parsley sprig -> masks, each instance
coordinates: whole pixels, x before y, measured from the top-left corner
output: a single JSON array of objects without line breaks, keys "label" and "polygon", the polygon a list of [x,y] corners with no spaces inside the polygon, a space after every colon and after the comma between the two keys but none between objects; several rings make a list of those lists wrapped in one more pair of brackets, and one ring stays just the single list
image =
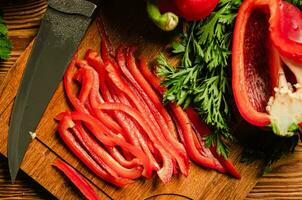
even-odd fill
[{"label": "parsley sprig", "polygon": [[7,27],[4,22],[3,19],[3,15],[0,9],[0,61],[2,60],[6,60],[10,57],[11,47],[12,49],[12,44],[10,40],[8,39],[7,35],[8,31]]},{"label": "parsley sprig", "polygon": [[204,20],[185,24],[185,27],[179,41],[172,44],[172,54],[177,55],[181,57],[181,63],[175,67],[171,66],[163,55],[158,56],[158,63],[157,74],[164,78],[163,85],[169,88],[164,95],[164,101],[173,101],[185,108],[192,104],[196,107],[203,120],[212,128],[212,134],[206,137],[206,144],[208,147],[212,145],[216,145],[218,154],[227,157],[229,153],[228,145],[224,142],[227,140],[231,141],[234,139],[230,132],[229,124],[230,118],[230,109],[227,100],[230,93],[227,81],[227,71],[230,69],[229,60],[231,52],[230,48],[233,26],[239,5],[242,0],[221,0],[214,12]]}]

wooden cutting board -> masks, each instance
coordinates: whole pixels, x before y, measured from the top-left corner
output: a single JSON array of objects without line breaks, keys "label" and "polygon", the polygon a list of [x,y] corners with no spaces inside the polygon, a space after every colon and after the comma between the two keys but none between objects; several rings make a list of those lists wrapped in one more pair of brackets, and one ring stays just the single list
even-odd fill
[{"label": "wooden cutting board", "polygon": [[[242,180],[236,180],[229,177],[210,170],[204,169],[192,163],[190,173],[188,177],[174,177],[170,183],[164,185],[156,177],[151,180],[138,180],[132,184],[120,189],[113,187],[98,179],[76,158],[72,155],[61,141],[56,132],[56,123],[53,118],[56,114],[69,108],[63,90],[62,84],[60,84],[57,90],[47,108],[37,130],[37,137],[31,144],[27,152],[23,162],[21,168],[24,171],[59,199],[77,199],[81,197],[77,193],[68,183],[66,186],[66,179],[51,166],[52,162],[58,157],[62,158],[84,175],[96,188],[102,199],[142,199],[159,194],[166,195],[158,198],[167,199],[169,196],[172,200],[178,197],[171,194],[177,194],[186,196],[192,199],[244,199],[249,192],[257,182],[257,172],[259,172],[259,164],[246,165],[239,162],[241,149],[237,146],[232,147],[231,158],[242,175]],[[116,1],[104,2],[102,9],[102,15],[111,40],[114,45],[124,44],[137,46],[140,53],[147,55],[150,59],[157,55],[173,36],[173,33],[164,33],[158,30],[147,18],[144,8],[144,1]],[[31,44],[24,52],[10,71],[5,81],[0,88],[0,143],[0,152],[6,156],[8,124],[14,99],[31,49]],[[89,28],[80,46],[79,54],[82,55],[87,48],[99,49],[100,37],[94,21]],[[179,196],[178,199],[184,199]]]}]

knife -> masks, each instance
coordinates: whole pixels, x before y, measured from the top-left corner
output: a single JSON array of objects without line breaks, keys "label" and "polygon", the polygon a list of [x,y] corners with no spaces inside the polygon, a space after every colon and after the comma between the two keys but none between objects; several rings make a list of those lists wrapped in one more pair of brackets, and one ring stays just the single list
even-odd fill
[{"label": "knife", "polygon": [[63,76],[65,70],[68,64],[76,50],[96,10],[97,5],[89,1],[83,0],[49,0],[47,9],[43,18],[30,55],[16,96],[10,121],[8,140],[8,160],[9,170],[12,182],[15,181],[20,166],[28,146],[31,142],[38,124],[49,102]]}]

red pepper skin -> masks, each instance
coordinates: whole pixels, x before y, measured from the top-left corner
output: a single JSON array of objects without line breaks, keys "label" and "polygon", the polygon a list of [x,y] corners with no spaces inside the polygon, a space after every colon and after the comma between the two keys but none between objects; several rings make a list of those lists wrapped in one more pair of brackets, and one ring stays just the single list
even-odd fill
[{"label": "red pepper skin", "polygon": [[[152,88],[152,87],[147,81],[139,70],[136,64],[134,56],[132,51],[129,51],[128,55],[127,56],[127,65],[129,70],[135,79],[146,93],[153,103],[164,119],[167,125],[170,132],[175,139],[177,139],[177,135],[175,127],[173,122],[170,116],[167,111],[164,107],[160,99],[156,93]],[[146,60],[143,56],[140,60],[140,65],[147,65]],[[182,144],[179,148],[180,149],[184,151]],[[175,140],[172,138],[170,138],[170,140]]]},{"label": "red pepper skin", "polygon": [[[131,143],[136,145],[140,144],[143,150],[146,154],[148,158],[151,163],[150,169],[144,169],[143,174],[146,178],[151,178],[152,174],[152,169],[156,170],[156,172],[159,168],[159,167],[151,153],[148,147],[145,143],[145,140],[137,129],[133,123],[127,116],[122,113],[116,112],[114,112],[114,115],[118,121],[123,127],[128,134],[128,139],[130,139]],[[92,51],[90,51],[86,53],[86,59],[87,59],[89,64],[90,64],[98,71],[99,77],[103,77],[99,81],[102,94],[106,102],[113,102],[116,100],[113,100],[107,86],[106,87],[106,82],[105,80],[107,75],[100,57],[97,57],[97,53]],[[102,111],[98,109],[100,112]]]},{"label": "red pepper skin", "polygon": [[[246,70],[244,54],[245,44],[244,40],[246,31],[247,24],[248,20],[252,13],[256,8],[266,13],[269,8],[274,9],[269,6],[272,2],[280,1],[278,0],[245,0],[241,5],[237,16],[234,30],[233,35],[232,60],[232,83],[234,96],[237,107],[242,117],[250,123],[256,126],[267,126],[270,122],[269,115],[265,112],[261,112],[256,110],[252,104],[248,95],[247,87],[247,83],[245,75],[245,70]],[[267,40],[267,45],[270,50],[268,53],[269,66],[265,66],[270,68],[270,72],[275,72],[270,74],[271,77],[266,77],[271,79],[272,84],[276,84],[276,74],[278,66],[278,62],[279,58],[274,52],[272,44]],[[273,85],[272,88],[277,85]],[[273,94],[273,91],[270,92]]]},{"label": "red pepper skin", "polygon": [[[100,103],[104,101],[98,92],[99,84],[98,80],[99,82],[98,76],[95,71],[91,70],[92,68],[88,66],[86,62],[78,62],[78,64],[81,68],[83,68],[78,71],[79,76],[83,76],[82,73],[87,73],[87,70],[88,71],[94,75],[94,83],[92,86],[90,95],[90,99],[89,110],[93,113],[95,113],[97,118],[101,120],[105,125],[116,132],[122,132],[121,128],[110,116],[105,113],[101,112],[99,109],[95,109],[96,103]],[[125,167],[131,167],[136,166],[138,165],[138,161],[137,159],[133,159],[130,161],[126,160],[119,152],[118,150],[112,147],[108,147],[107,149],[114,158]],[[93,54],[92,50],[88,50],[86,54],[86,56],[90,57],[90,54]],[[85,77],[87,78],[84,79],[92,81],[90,76],[90,78]],[[99,62],[102,60],[97,60],[95,62]],[[81,94],[80,93],[79,98],[81,98]],[[95,64],[94,61],[93,64]]]},{"label": "red pepper skin", "polygon": [[81,62],[80,64],[79,62],[80,67],[87,73],[84,73],[84,80],[86,80],[86,84],[90,84],[91,86],[89,93],[89,100],[91,108],[96,117],[110,129],[115,133],[119,133],[123,132],[122,128],[110,117],[106,114],[94,108],[101,102],[97,102],[102,100],[99,94],[99,81],[97,73],[94,69],[85,62]]},{"label": "red pepper skin", "polygon": [[[101,157],[98,156],[96,152],[95,154],[94,148],[92,148],[93,143],[90,141],[89,145],[87,140],[92,140],[91,138],[87,139],[88,135],[87,132],[82,129],[80,131],[80,126],[78,122],[72,129],[74,134],[77,138],[78,139],[80,144],[84,147],[91,157],[103,168],[112,176],[116,178],[119,178],[119,176],[115,170],[114,170],[104,162],[105,159]],[[96,148],[98,148],[97,146]]]},{"label": "red pepper skin", "polygon": [[119,149],[113,148],[107,148],[108,151],[115,160],[117,161],[123,166],[127,168],[131,168],[136,167],[140,165],[141,165],[141,162],[136,158],[132,158],[134,159],[130,160],[125,159],[123,155],[121,155],[121,153],[117,150]]},{"label": "red pepper skin", "polygon": [[[222,173],[226,172],[225,171],[222,166],[218,163],[216,159],[211,158],[212,155],[206,157],[199,152],[198,147],[201,149],[199,142],[197,148],[196,145],[197,141],[195,136],[194,138],[194,131],[192,128],[191,123],[187,115],[183,110],[183,109],[174,103],[169,103],[169,106],[173,112],[172,114],[175,120],[180,138],[186,149],[190,158],[194,161],[202,166],[217,170]],[[163,94],[166,89],[160,85],[160,81],[158,77],[153,74],[144,60],[143,65],[139,65],[144,76],[158,93]]]},{"label": "red pepper skin", "polygon": [[120,47],[117,51],[117,59],[119,63],[121,70],[128,79],[145,102],[150,110],[155,119],[156,122],[159,126],[159,128],[165,138],[171,145],[175,150],[177,154],[173,154],[177,162],[182,173],[186,176],[188,175],[189,167],[189,160],[186,152],[183,146],[173,135],[169,129],[167,124],[163,116],[159,111],[160,109],[163,114],[163,110],[166,111],[162,105],[158,98],[157,101],[157,107],[155,104],[150,98],[147,94],[153,92],[153,88],[149,87],[149,91],[142,88],[140,84],[136,80],[133,73],[132,75],[128,69],[137,68],[132,50],[128,50],[127,57],[127,67],[126,64],[125,57]]},{"label": "red pepper skin", "polygon": [[[123,123],[124,123],[126,129],[128,129],[134,133],[138,140],[140,146],[147,156],[151,164],[152,169],[151,168],[150,171],[147,170],[143,172],[144,176],[149,177],[151,178],[152,174],[152,170],[158,171],[159,170],[159,166],[156,160],[152,154],[150,148],[151,145],[153,151],[154,148],[152,144],[152,143],[148,137],[148,136],[143,135],[143,129],[139,129],[136,125],[135,121],[131,121],[133,120],[129,116],[124,113],[117,111],[115,112],[118,112],[119,116],[122,116],[121,120],[125,119]],[[110,93],[109,91],[106,93],[110,94],[109,98],[111,103],[115,102],[118,103],[122,103],[125,105],[131,106],[128,100],[124,97],[119,97],[116,92],[112,92],[112,87]],[[106,89],[108,90],[107,86]]]},{"label": "red pepper skin", "polygon": [[168,182],[173,172],[173,167],[169,166],[173,163],[169,161],[169,156],[162,146],[155,140],[157,140],[155,135],[151,133],[153,133],[153,132],[146,122],[146,120],[135,110],[130,107],[120,103],[104,103],[99,106],[99,109],[110,110],[118,110],[124,112],[129,115],[138,122],[138,123],[145,131],[148,135],[153,142],[154,140],[154,146],[162,153],[162,157],[164,164],[165,165],[163,166],[168,168],[163,170],[162,169],[158,170],[163,173],[162,176],[159,175],[163,182]]},{"label": "red pepper skin", "polygon": [[272,11],[273,10],[270,22],[271,26],[270,27],[271,37],[274,45],[278,50],[281,55],[291,60],[296,63],[302,64],[302,13],[298,8],[291,4],[284,1],[273,1],[269,3]]},{"label": "red pepper skin", "polygon": [[156,91],[161,95],[165,93],[166,89],[166,88],[161,86],[161,82],[159,78],[153,73],[152,72],[149,68],[147,64],[146,59],[144,56],[141,56],[140,60],[141,60],[139,68],[144,77],[155,90]]},{"label": "red pepper skin", "polygon": [[[93,80],[93,75],[91,71],[83,69],[79,69],[74,75],[74,77],[77,81],[81,82],[81,88],[79,93],[78,98],[82,104],[85,104],[89,96],[91,88],[92,88]],[[84,64],[85,61],[77,61],[77,65],[81,65]],[[80,63],[82,64],[79,64]]]},{"label": "red pepper skin", "polygon": [[[118,91],[118,89],[114,87],[110,87],[112,88],[108,88],[110,92],[110,94],[114,100],[113,102],[112,100],[111,102],[122,103],[128,106],[133,107],[134,107],[128,99],[125,94],[122,93]],[[147,145],[150,150],[153,154],[156,153],[154,147],[152,143],[148,137],[146,133],[145,135],[143,129],[139,126],[135,122],[135,120],[131,120],[136,124],[135,125],[142,137],[142,142],[147,143]],[[110,82],[107,84],[111,85],[109,84],[115,85],[109,81],[111,80],[107,80]],[[131,119],[129,116],[125,115],[130,121]],[[138,138],[140,138],[139,136]]]},{"label": "red pepper skin", "polygon": [[76,171],[66,163],[63,161],[59,159],[56,159],[53,165],[62,172],[63,172],[66,177],[77,187],[84,196],[86,198],[89,200],[100,200],[100,199],[97,194],[85,179],[85,178]]},{"label": "red pepper skin", "polygon": [[110,60],[110,56],[108,52],[108,45],[106,39],[102,39],[104,40],[101,40],[101,56],[103,60],[104,61],[108,61]]},{"label": "red pepper skin", "polygon": [[[136,80],[148,95],[151,100],[152,100],[156,107],[162,115],[164,117],[169,129],[173,135],[174,138],[177,138],[177,134],[173,121],[171,117],[167,111],[161,103],[162,101],[157,94],[156,91],[153,90],[151,85],[149,83],[144,77],[144,75],[140,72],[139,68],[135,65],[129,65],[129,69],[131,73],[132,73]],[[141,66],[141,69],[146,68],[148,68],[146,58],[143,56],[142,55],[139,61],[139,65]],[[131,54],[129,58],[128,56],[128,59],[132,59],[135,58]],[[162,88],[160,88],[160,90],[165,90]],[[159,82],[159,87],[161,87],[160,84]]]},{"label": "red pepper skin", "polygon": [[[85,58],[89,64],[91,66],[96,70],[99,76],[99,77],[103,77],[101,78],[99,78],[99,84],[100,88],[99,88],[102,93],[102,87],[101,89],[102,84],[101,83],[106,80],[104,78],[106,74],[106,70],[104,68],[104,64],[102,59],[101,56],[99,56],[97,52],[92,50],[88,50],[86,53]],[[110,113],[107,113],[112,117],[114,116]],[[104,102],[102,101],[104,100],[100,101],[98,102]],[[104,99],[104,96],[103,97]]]},{"label": "red pepper skin", "polygon": [[220,0],[174,0],[178,11],[179,11],[180,16],[184,17],[186,20],[191,21],[196,20],[200,20],[208,16],[214,9],[217,5],[219,1]]},{"label": "red pepper skin", "polygon": [[58,127],[58,131],[60,136],[69,149],[91,170],[99,177],[104,180],[113,184],[120,187],[132,182],[131,180],[127,179],[120,178],[118,179],[115,178],[109,174],[91,158],[88,154],[77,142],[72,134],[68,129],[73,127],[74,125],[69,115],[69,113],[61,113],[57,118],[57,119],[61,118]]},{"label": "red pepper skin", "polygon": [[[94,108],[94,112],[98,115],[105,112],[95,108],[99,105],[99,104],[105,102],[97,102],[97,97],[99,93],[99,85],[100,81],[98,77],[100,76],[101,77],[104,79],[106,74],[99,74],[95,73],[95,79],[97,79],[95,83],[90,96],[90,102],[93,108]],[[114,117],[118,120],[118,123],[122,125],[124,129],[124,130],[118,125],[117,125],[121,131],[119,132],[125,132],[126,136],[127,139],[133,144],[138,145],[138,141],[136,137],[132,135],[132,129],[131,127],[129,131],[128,128],[123,125],[125,125],[124,120],[126,119],[120,119],[124,116],[120,116],[120,114],[113,112]],[[102,67],[103,69],[103,65],[97,61],[101,58],[99,58],[95,57],[98,55],[93,55],[93,53],[88,53],[86,57],[90,59],[89,60],[88,62],[92,63],[95,67],[96,68],[101,70]],[[109,100],[106,93],[103,93],[103,96],[105,96],[107,102]],[[108,91],[106,90],[108,89],[104,88],[100,91]],[[116,124],[116,122],[112,120],[115,124]],[[103,81],[102,84],[104,84]],[[107,118],[109,117],[108,115]]]},{"label": "red pepper skin", "polygon": [[[209,157],[209,155],[202,155],[196,147],[194,139],[194,132],[192,128],[191,123],[188,117],[181,107],[178,106],[174,103],[169,103],[170,107],[173,112],[173,114],[180,129],[182,134],[184,144],[188,153],[189,157],[194,161],[200,165],[204,167],[214,169],[219,171],[223,170],[220,165],[214,157]],[[210,151],[207,152],[210,153]]]},{"label": "red pepper skin", "polygon": [[87,109],[85,108],[84,104],[80,102],[80,101],[72,92],[71,86],[73,83],[73,79],[74,75],[73,70],[74,69],[77,67],[75,66],[77,58],[75,56],[70,63],[65,73],[63,80],[64,88],[69,101],[75,109],[75,110],[86,113],[89,113]]},{"label": "red pepper skin", "polygon": [[[150,127],[154,127],[150,130],[156,140],[152,140],[162,145],[160,146],[165,149],[165,151],[169,153],[174,156],[175,159],[176,157],[174,149],[173,151],[174,147],[168,142],[165,142],[166,140],[160,132],[161,131],[157,129],[156,122],[153,117],[151,112],[150,111],[144,103],[139,97],[141,97],[137,94],[133,93],[134,91],[130,89],[126,83],[121,79],[119,72],[115,69],[111,63],[106,63],[105,66],[108,73],[108,75],[118,89],[122,92],[126,94],[129,98],[135,105],[142,115],[144,119],[149,119],[153,120],[152,123],[148,120],[146,120],[146,124]],[[157,149],[161,152],[162,151],[163,153],[163,149]],[[156,131],[154,130],[156,127]]]},{"label": "red pepper skin", "polygon": [[78,137],[79,139],[88,151],[96,161],[100,160],[100,165],[103,165],[108,166],[107,168],[103,167],[110,173],[114,176],[112,173],[115,173],[115,176],[120,177],[131,179],[135,179],[141,176],[141,169],[140,167],[134,168],[129,169],[122,166],[115,160],[87,133],[84,129],[81,124],[76,124],[73,128],[73,130]]},{"label": "red pepper skin", "polygon": [[176,8],[176,4],[174,0],[173,1],[169,0],[161,0],[158,2],[158,6],[159,8],[161,13],[171,12],[177,15],[178,16],[180,16],[180,14],[177,7]]},{"label": "red pepper skin", "polygon": [[71,119],[77,121],[82,121],[84,124],[98,140],[106,146],[110,146],[114,147],[115,146],[119,146],[126,152],[128,152],[137,157],[142,163],[147,164],[149,163],[146,158],[143,152],[138,148],[125,141],[121,136],[117,135],[112,135],[107,132],[102,127],[101,123],[95,118],[90,115],[84,113],[76,112],[78,111],[74,112],[71,112],[70,115]]},{"label": "red pepper skin", "polygon": [[[196,131],[202,138],[210,133],[210,131],[207,127],[206,124],[203,123],[199,116],[197,112],[191,108],[187,108],[186,112],[193,126]],[[229,174],[238,179],[242,178],[241,177],[240,174],[231,162],[223,157],[223,156],[217,154],[216,150],[216,146],[211,146],[210,149],[212,153],[215,157]]]}]

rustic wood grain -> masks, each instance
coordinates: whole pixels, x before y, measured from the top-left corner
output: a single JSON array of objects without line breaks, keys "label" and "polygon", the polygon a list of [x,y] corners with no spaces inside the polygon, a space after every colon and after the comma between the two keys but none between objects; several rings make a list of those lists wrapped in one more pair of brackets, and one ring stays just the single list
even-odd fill
[{"label": "rustic wood grain", "polygon": [[18,178],[14,184],[11,184],[8,175],[8,171],[7,160],[4,156],[0,156],[0,199],[4,199],[2,200],[9,199],[30,199],[34,200],[43,199],[47,199],[45,198],[52,199],[51,194],[45,190],[39,185],[32,181],[28,181],[32,179],[31,178],[23,172],[20,173]]},{"label": "rustic wood grain", "polygon": [[[25,155],[24,160],[21,165],[21,169],[23,169],[26,173],[28,175],[32,177],[41,185],[51,192],[55,197],[47,196],[47,199],[54,199],[54,197],[59,199],[66,199],[70,200],[83,199],[83,196],[74,188],[70,182],[66,180],[66,177],[53,167],[52,164],[56,159],[60,158],[49,149],[42,143],[38,140],[34,139],[30,145]],[[12,102],[0,117],[0,125],[6,133],[8,130],[8,120],[11,112],[12,106]],[[2,142],[7,140],[7,135],[2,132],[1,145],[0,150],[3,155],[6,155],[6,150],[7,148],[6,143]],[[91,185],[97,193],[100,198],[105,200],[110,198],[106,195],[94,185]]]},{"label": "rustic wood grain", "polygon": [[[247,196],[246,199],[302,199],[301,183],[302,181],[302,172],[298,169],[302,169],[302,148],[300,144],[295,153],[287,159],[277,163],[273,172],[259,179],[257,184]],[[6,14],[5,19],[8,23],[10,29],[9,34],[14,44],[14,51],[10,60],[0,64],[0,80],[12,66],[36,33],[40,19],[45,9],[46,4],[44,0],[33,0],[23,2],[22,4],[12,5],[5,7]],[[202,199],[207,198],[212,200],[211,191],[216,195],[221,193],[222,199],[229,197],[224,193],[232,193],[233,197],[237,199],[243,199],[245,194],[237,195],[235,194],[241,191],[236,191],[238,186],[243,187],[251,188],[252,184],[243,185],[245,181],[253,181],[255,176],[250,176],[242,181],[236,181],[210,171],[205,174],[203,170],[198,167],[194,166],[197,170],[193,170],[186,182],[181,176],[180,180],[173,180],[174,185],[163,186],[158,190],[150,188],[151,192],[146,191],[145,195],[155,195],[153,194],[176,192],[170,189],[176,186],[181,187],[187,184],[191,186],[189,190],[184,192],[183,194],[193,197],[193,196]],[[119,41],[127,41],[144,46],[147,42],[156,44],[158,48],[165,39],[166,35],[157,33],[160,32],[155,29],[148,33],[148,27],[153,25],[147,21],[137,25],[138,27],[115,26],[109,35],[118,34],[111,38],[116,43]],[[157,184],[161,184],[156,181],[152,183],[137,183],[128,187],[136,187],[136,190],[127,188],[117,192],[100,181],[93,179],[93,175],[73,157],[69,152],[62,156],[79,169],[87,177],[92,178],[93,182],[105,188],[111,196],[116,198],[121,194],[127,195],[131,194],[135,195],[139,191],[146,189],[143,185]],[[144,9],[139,9],[135,6],[121,11],[121,13],[111,12],[111,9],[117,9],[125,4],[118,5],[117,1],[112,1],[113,7],[107,5],[108,11],[104,10],[104,14],[109,24],[117,24],[117,22],[123,15],[124,23],[134,23],[139,21],[128,15],[128,13],[138,12],[143,16]],[[46,117],[39,125],[53,133],[45,135],[40,139],[44,141],[57,152],[66,151],[65,147],[61,145],[57,137],[53,139],[55,132],[54,130],[55,126],[55,122],[47,123]],[[256,174],[257,168],[240,165],[241,173],[245,176],[251,173]],[[52,101],[54,105],[64,99],[62,93],[62,87],[60,86]],[[32,191],[31,188],[26,190],[31,197],[37,196],[38,190]],[[238,157],[239,152],[237,149],[232,158]],[[171,196],[162,196],[161,199],[172,199]],[[3,104],[9,105],[11,103],[0,101],[0,105]],[[63,104],[59,109],[65,109],[67,105]],[[223,185],[227,182],[235,182],[227,186]],[[16,85],[17,81],[12,84],[11,91]],[[204,179],[213,180],[208,182],[201,181]],[[47,112],[51,111],[53,107],[49,107]],[[15,198],[23,198],[21,195]],[[151,50],[146,50],[149,54]],[[156,51],[150,53],[154,55]],[[10,84],[6,84],[8,89]],[[202,190],[207,187],[207,191]],[[51,114],[55,114],[54,110]],[[191,177],[199,177],[194,179]],[[173,199],[177,199],[174,195]],[[203,185],[202,187],[197,185]]]}]

